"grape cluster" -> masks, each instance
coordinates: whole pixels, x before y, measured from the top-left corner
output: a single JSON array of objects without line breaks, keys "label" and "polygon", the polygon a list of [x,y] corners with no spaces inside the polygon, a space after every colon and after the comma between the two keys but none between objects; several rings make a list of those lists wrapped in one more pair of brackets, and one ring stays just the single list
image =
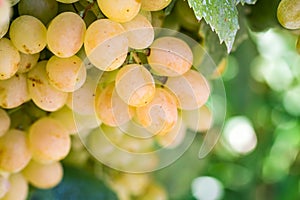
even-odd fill
[{"label": "grape cluster", "polygon": [[[0,0],[0,109],[0,199],[26,199],[29,183],[36,187],[44,189],[53,187],[59,183],[63,175],[63,170],[60,160],[69,159],[85,162],[87,157],[82,145],[74,142],[79,136],[92,155],[110,167],[125,171],[147,172],[155,170],[159,161],[155,148],[175,148],[183,142],[187,129],[199,132],[208,130],[212,123],[212,114],[207,104],[211,91],[208,80],[193,66],[197,61],[192,45],[176,35],[165,35],[155,30],[150,12],[162,10],[170,4],[172,0],[99,0],[95,1],[77,0],[30,0],[12,1]],[[167,199],[163,189],[145,174],[135,175],[124,173],[108,181],[112,188],[117,191],[120,199],[127,199],[131,196],[139,196],[143,199]],[[10,6],[17,6],[18,13],[9,21]],[[132,183],[133,179],[141,181],[138,190]],[[148,155],[137,158],[135,155],[140,153]],[[24,110],[28,113],[25,117]]]}]

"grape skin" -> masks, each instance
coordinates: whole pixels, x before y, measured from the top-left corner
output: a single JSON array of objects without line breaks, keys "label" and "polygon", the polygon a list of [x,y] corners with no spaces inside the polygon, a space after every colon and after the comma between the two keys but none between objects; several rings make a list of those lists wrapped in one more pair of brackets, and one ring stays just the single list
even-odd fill
[{"label": "grape skin", "polygon": [[23,15],[15,19],[12,23],[10,27],[9,34],[10,37],[12,42],[17,49],[23,53],[28,54],[35,54],[41,52],[46,46],[46,32],[47,32],[46,28],[42,22],[38,19],[32,16],[27,15]]}]

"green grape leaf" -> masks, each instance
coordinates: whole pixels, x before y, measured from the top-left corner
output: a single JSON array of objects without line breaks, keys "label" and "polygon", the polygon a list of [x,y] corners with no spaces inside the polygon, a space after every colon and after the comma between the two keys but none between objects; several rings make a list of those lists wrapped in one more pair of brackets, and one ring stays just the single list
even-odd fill
[{"label": "green grape leaf", "polygon": [[29,194],[28,200],[72,200],[94,199],[101,200],[117,200],[117,196],[101,181],[92,174],[88,172],[83,169],[73,168],[75,167],[64,166],[64,175],[63,179],[59,185],[51,189],[45,190],[37,189],[32,187]]}]

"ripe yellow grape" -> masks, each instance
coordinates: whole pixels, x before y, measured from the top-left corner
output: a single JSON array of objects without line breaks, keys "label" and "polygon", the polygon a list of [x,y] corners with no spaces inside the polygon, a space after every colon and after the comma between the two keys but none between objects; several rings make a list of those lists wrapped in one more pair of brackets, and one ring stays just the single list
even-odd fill
[{"label": "ripe yellow grape", "polygon": [[15,19],[12,23],[9,30],[9,35],[14,46],[21,52],[27,54],[34,54],[38,53],[44,49],[46,45],[46,32],[47,32],[46,28],[42,22],[38,19],[32,16],[27,15],[23,15]]},{"label": "ripe yellow grape", "polygon": [[25,73],[29,71],[37,64],[40,54],[41,53],[31,54],[25,54],[20,52],[20,62],[18,66],[18,70],[17,73]]},{"label": "ripe yellow grape", "polygon": [[56,88],[61,91],[66,92],[73,92],[81,87],[84,83],[86,79],[86,69],[81,59],[75,55],[67,58],[60,58],[56,56],[52,56],[48,61],[46,67],[47,74],[49,78],[50,83]]},{"label": "ripe yellow grape", "polygon": [[121,99],[117,94],[117,93],[115,89],[114,83],[113,83],[109,85],[102,91],[100,91],[97,95],[96,93],[95,110],[97,115],[100,120],[107,125],[112,126],[119,126],[127,122],[132,118],[134,113],[134,109],[124,102]]},{"label": "ripe yellow grape", "polygon": [[172,0],[141,0],[142,5],[141,8],[142,9],[148,11],[156,11],[161,10],[166,7],[170,4]]},{"label": "ripe yellow grape", "polygon": [[178,115],[177,110],[176,100],[173,95],[172,95],[165,89],[161,88],[157,88],[153,100],[145,106],[139,107],[136,108],[136,116],[139,123],[143,126],[150,132],[155,135],[158,134],[162,134],[167,132],[171,130],[175,125],[176,124]]},{"label": "ripe yellow grape", "polygon": [[33,123],[29,130],[29,140],[31,151],[32,151],[33,159],[39,162],[43,163],[47,163],[60,160],[66,157],[70,150],[71,144],[70,136],[67,129],[61,124],[57,121],[49,117],[43,117]]},{"label": "ripe yellow grape", "polygon": [[152,43],[154,39],[154,30],[151,23],[145,16],[139,14],[129,22],[122,23],[122,25],[126,31],[126,35],[128,39],[129,43],[129,47],[136,49],[144,49],[150,46]]},{"label": "ripe yellow grape", "polygon": [[29,92],[27,86],[26,75],[24,74],[17,74],[9,79],[0,81],[0,92],[1,90],[0,97],[0,107],[8,109],[15,108],[21,105],[26,102],[30,99]]},{"label": "ripe yellow grape", "polygon": [[193,62],[193,54],[190,48],[183,40],[173,37],[166,36],[156,39],[150,47],[151,51],[148,57],[148,62],[154,71],[160,75],[167,76],[178,76],[183,74],[188,71],[191,67]]},{"label": "ripe yellow grape", "polygon": [[88,28],[86,32],[84,43],[86,54],[89,59],[93,65],[101,70],[106,71],[111,71],[116,69],[120,67],[126,59],[128,50],[128,39],[124,33],[125,31],[121,24],[108,19],[101,19],[93,22]]},{"label": "ripe yellow grape", "polygon": [[9,180],[10,186],[8,191],[5,195],[1,200],[23,200],[27,199],[27,197],[29,189],[27,180],[24,177],[21,173],[15,173],[17,174],[12,174],[10,175]]},{"label": "ripe yellow grape", "polygon": [[176,147],[181,144],[185,137],[186,133],[186,127],[182,120],[183,119],[179,116],[175,126],[174,126],[172,130],[168,131],[167,133],[161,134],[156,135],[155,139],[162,147],[171,149]]},{"label": "ripe yellow grape", "polygon": [[53,187],[57,185],[62,180],[63,174],[63,168],[60,162],[53,162],[49,164],[42,164],[32,160],[28,165],[22,172],[22,173],[29,183],[38,188],[44,189],[48,189]]},{"label": "ripe yellow grape", "polygon": [[155,83],[153,78],[150,72],[146,68],[141,65],[135,64],[129,64],[121,68],[117,74],[115,82],[115,87],[118,94],[122,100],[126,103],[131,106],[137,106],[135,107],[143,106],[150,102],[153,98],[155,93]]},{"label": "ripe yellow grape", "polygon": [[193,131],[199,132],[203,132],[208,130],[211,128],[213,121],[213,115],[211,110],[205,105],[204,105],[199,108],[194,110],[182,110],[182,116],[184,123],[187,127]]},{"label": "ripe yellow grape", "polygon": [[299,29],[300,27],[300,1],[298,0],[281,0],[278,6],[277,12],[277,16],[278,20],[282,26],[288,29]]},{"label": "ripe yellow grape", "polygon": [[4,136],[0,137],[0,170],[12,173],[14,173],[18,172],[24,168],[29,162],[32,156],[28,142],[27,134],[24,132],[19,130],[13,129],[11,129],[4,134]]},{"label": "ripe yellow grape", "polygon": [[141,0],[108,0],[110,1],[104,0],[97,0],[97,2],[102,12],[110,19],[114,21],[124,23],[122,22],[127,22],[133,19],[138,13],[140,9],[141,5]]},{"label": "ripe yellow grape", "polygon": [[0,53],[1,51],[0,58],[0,80],[4,80],[9,78],[13,76],[17,71],[18,69],[18,65],[20,61],[20,55],[18,51],[14,46],[10,40],[6,38],[1,38],[0,41]]},{"label": "ripe yellow grape", "polygon": [[180,109],[187,110],[191,110],[196,109],[200,107],[205,104],[208,99],[210,95],[210,88],[208,83],[206,79],[200,72],[193,70],[189,70],[189,71],[182,75],[183,76],[172,77],[168,77],[168,79],[165,85],[168,89],[174,93],[177,98],[178,102],[178,106]]},{"label": "ripe yellow grape", "polygon": [[11,122],[11,120],[9,116],[6,111],[0,108],[0,137],[4,135],[8,130],[10,126]]},{"label": "ripe yellow grape", "polygon": [[47,61],[40,61],[32,70],[28,72],[27,79],[29,91],[30,96],[35,104],[40,108],[46,111],[53,111],[57,110],[62,107],[65,103],[67,99],[68,93],[60,91],[53,87],[50,82],[47,75],[46,70]]},{"label": "ripe yellow grape", "polygon": [[86,32],[86,27],[85,23],[81,17],[77,14],[72,12],[63,12],[55,17],[50,23],[48,27],[47,34],[47,42],[49,50],[54,54],[59,57],[64,58],[70,57],[74,55],[79,51],[83,44],[85,32]]}]

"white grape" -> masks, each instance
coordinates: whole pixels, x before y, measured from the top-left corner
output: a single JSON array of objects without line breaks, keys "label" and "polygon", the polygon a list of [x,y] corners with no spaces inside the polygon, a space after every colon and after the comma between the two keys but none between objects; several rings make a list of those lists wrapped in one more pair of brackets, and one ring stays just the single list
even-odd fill
[{"label": "white grape", "polygon": [[22,15],[14,20],[11,25],[10,27],[9,34],[10,37],[12,42],[17,49],[23,53],[28,54],[34,54],[38,53],[44,49],[46,45],[46,28],[42,22],[38,19],[32,16],[26,15]]},{"label": "white grape", "polygon": [[150,102],[153,98],[155,93],[155,83],[153,78],[150,72],[146,68],[141,65],[135,64],[131,64],[122,67],[117,74],[116,81],[115,86],[116,84],[116,90],[121,99],[126,103],[131,106],[141,106],[145,105]]},{"label": "white grape", "polygon": [[166,37],[159,38],[154,41],[150,48],[151,49],[150,54],[148,58],[148,62],[155,72],[160,75],[167,76],[178,76],[183,74],[188,71],[191,67],[193,62],[193,54],[190,48],[183,40],[173,37],[166,36]]},{"label": "white grape", "polygon": [[127,22],[133,19],[138,13],[140,9],[141,5],[141,4],[140,0],[108,0],[110,1],[104,0],[97,0],[97,2],[102,12],[110,19],[117,22]]},{"label": "white grape", "polygon": [[47,75],[46,70],[47,61],[41,61],[29,72],[28,73],[28,78],[27,76],[29,92],[30,96],[35,104],[40,108],[46,111],[53,111],[57,110],[62,107],[65,103],[67,99],[68,93],[60,91],[53,87],[50,82]]},{"label": "white grape", "polygon": [[85,23],[81,17],[77,14],[72,12],[63,12],[55,17],[50,23],[48,27],[47,34],[47,42],[49,50],[54,54],[59,57],[65,58],[70,57],[74,55],[79,51],[83,44],[85,32],[86,32],[86,27]]},{"label": "white grape", "polygon": [[89,59],[94,66],[104,71],[111,71],[116,69],[120,67],[126,59],[128,50],[128,39],[124,33],[125,31],[121,24],[115,22],[108,19],[100,19],[92,23],[88,28],[86,32],[84,43],[86,54]]}]

